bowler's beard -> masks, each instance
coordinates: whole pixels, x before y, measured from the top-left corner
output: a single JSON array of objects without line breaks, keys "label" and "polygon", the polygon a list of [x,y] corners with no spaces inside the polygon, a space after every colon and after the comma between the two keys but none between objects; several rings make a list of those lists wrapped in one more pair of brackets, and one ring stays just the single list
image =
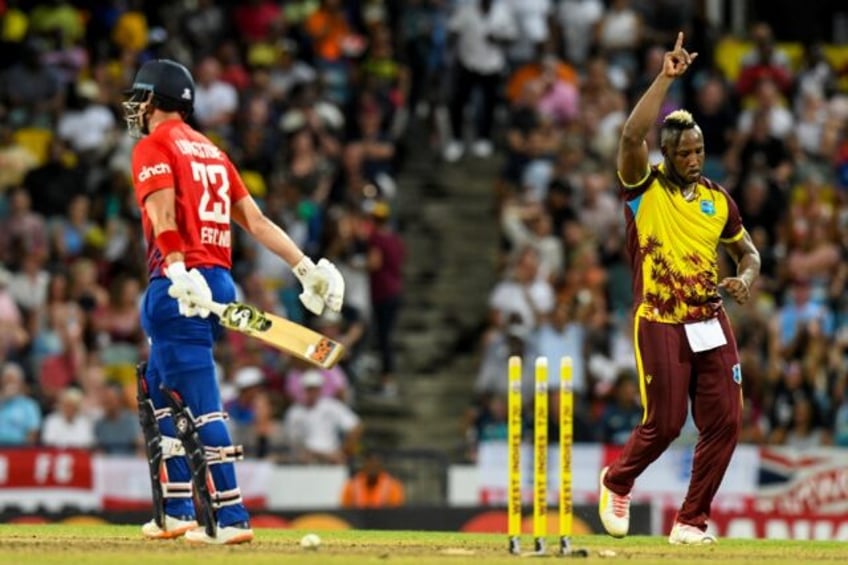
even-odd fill
[{"label": "bowler's beard", "polygon": [[665,166],[665,170],[666,176],[676,187],[682,191],[691,187],[697,183],[698,180],[688,181],[684,176],[680,175],[670,160],[666,159]]}]

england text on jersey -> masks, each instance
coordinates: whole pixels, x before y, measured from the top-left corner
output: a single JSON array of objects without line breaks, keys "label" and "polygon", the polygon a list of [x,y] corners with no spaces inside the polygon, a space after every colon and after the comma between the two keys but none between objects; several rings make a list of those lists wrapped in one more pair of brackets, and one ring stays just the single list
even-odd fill
[{"label": "england text on jersey", "polygon": [[230,229],[222,229],[205,226],[201,228],[201,243],[205,245],[215,245],[221,247],[230,248],[231,244],[231,233]]}]

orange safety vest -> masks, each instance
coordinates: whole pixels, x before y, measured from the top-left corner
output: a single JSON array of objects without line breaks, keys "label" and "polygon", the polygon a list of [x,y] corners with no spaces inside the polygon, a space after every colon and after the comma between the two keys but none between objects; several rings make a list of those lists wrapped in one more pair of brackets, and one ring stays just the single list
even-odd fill
[{"label": "orange safety vest", "polygon": [[381,472],[376,482],[372,487],[368,486],[366,476],[362,473],[357,473],[346,482],[342,497],[342,506],[349,508],[380,508],[401,506],[404,502],[404,489],[400,482],[386,472]]}]

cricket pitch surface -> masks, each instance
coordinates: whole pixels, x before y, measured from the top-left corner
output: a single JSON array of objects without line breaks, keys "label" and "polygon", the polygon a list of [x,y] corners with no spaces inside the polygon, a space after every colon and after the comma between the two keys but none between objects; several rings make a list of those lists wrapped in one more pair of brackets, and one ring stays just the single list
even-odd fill
[{"label": "cricket pitch surface", "polygon": [[[255,541],[249,545],[230,547],[195,546],[181,540],[148,541],[141,538],[139,526],[89,525],[0,525],[0,565],[45,565],[64,564],[97,565],[138,565],[148,563],[159,565],[278,565],[286,563],[309,565],[355,565],[374,564],[403,565],[447,564],[454,565],[505,565],[522,561],[521,557],[507,554],[507,535],[395,531],[316,531],[322,540],[318,550],[303,550],[299,543],[306,531],[282,529],[257,529]],[[574,548],[587,548],[590,557],[574,561],[654,565],[719,563],[725,565],[797,565],[815,563],[848,563],[848,543],[838,542],[721,539],[715,546],[688,547],[670,546],[664,537],[631,537],[619,540],[603,536],[577,536],[572,539]],[[528,535],[523,537],[524,550],[530,550],[532,543]],[[549,553],[556,549],[555,537],[549,539]]]}]

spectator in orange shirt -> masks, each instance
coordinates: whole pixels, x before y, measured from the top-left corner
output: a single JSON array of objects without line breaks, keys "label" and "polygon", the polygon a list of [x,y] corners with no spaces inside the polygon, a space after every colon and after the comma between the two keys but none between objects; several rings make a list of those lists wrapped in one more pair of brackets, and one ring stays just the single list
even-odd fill
[{"label": "spectator in orange shirt", "polygon": [[517,103],[528,86],[547,75],[552,79],[575,86],[579,83],[579,78],[574,67],[563,61],[558,57],[554,48],[550,43],[538,43],[534,60],[519,67],[510,75],[506,88],[506,96],[511,105]]},{"label": "spectator in orange shirt", "polygon": [[339,60],[343,55],[343,42],[351,32],[342,8],[342,3],[338,0],[324,0],[320,8],[305,21],[305,28],[313,43],[313,49],[317,58],[329,62]]},{"label": "spectator in orange shirt", "polygon": [[366,454],[361,470],[349,478],[345,484],[342,492],[341,505],[345,508],[382,508],[403,506],[405,497],[403,484],[383,469],[382,459],[375,453],[371,452]]}]

